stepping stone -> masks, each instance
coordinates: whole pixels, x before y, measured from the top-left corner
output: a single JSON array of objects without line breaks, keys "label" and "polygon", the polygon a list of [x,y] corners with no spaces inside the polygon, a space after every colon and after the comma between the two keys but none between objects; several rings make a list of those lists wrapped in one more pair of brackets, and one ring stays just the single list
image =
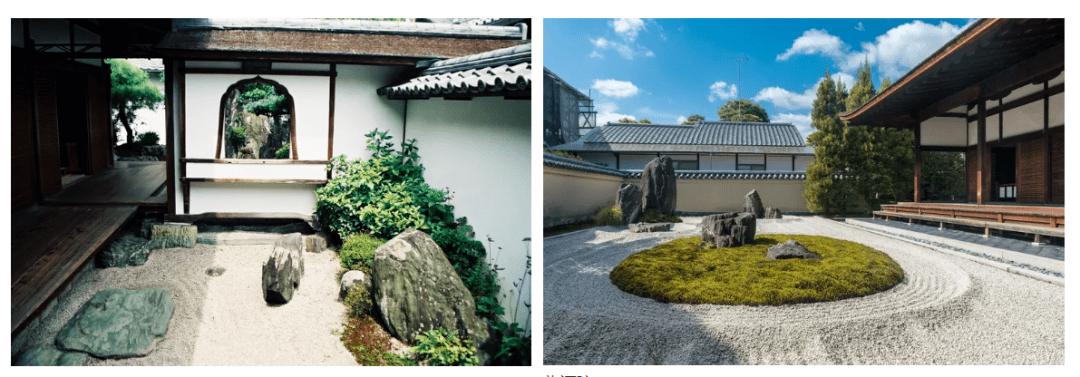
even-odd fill
[{"label": "stepping stone", "polygon": [[628,225],[628,231],[635,233],[644,233],[659,232],[670,231],[674,225],[671,223],[633,223]]},{"label": "stepping stone", "polygon": [[165,335],[175,307],[170,291],[160,288],[153,288],[141,290],[130,290],[122,288],[106,288],[93,296],[60,330],[56,343],[60,350],[81,351],[99,358],[119,358],[145,356],[152,351],[157,341]]},{"label": "stepping stone", "polygon": [[97,262],[99,266],[104,268],[138,266],[145,264],[147,260],[149,252],[146,239],[133,235],[124,234],[110,244],[106,249],[100,251],[97,256]]},{"label": "stepping stone", "polygon": [[166,224],[154,225],[152,226],[150,242],[148,244],[148,248],[153,249],[164,248],[185,247],[189,248],[194,247],[197,237],[197,228],[195,225],[179,223],[164,223]]},{"label": "stepping stone", "polygon": [[68,352],[62,351],[51,345],[40,345],[27,349],[18,355],[13,364],[19,366],[85,366],[88,359],[88,355],[80,352]]}]

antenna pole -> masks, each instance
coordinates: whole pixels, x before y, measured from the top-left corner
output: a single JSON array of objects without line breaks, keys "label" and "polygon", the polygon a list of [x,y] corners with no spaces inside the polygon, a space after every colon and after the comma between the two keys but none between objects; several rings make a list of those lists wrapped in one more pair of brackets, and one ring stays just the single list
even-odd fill
[{"label": "antenna pole", "polygon": [[737,81],[738,83],[736,87],[736,96],[738,112],[740,120],[742,118],[741,105],[741,98],[739,95],[739,91],[741,88],[741,62],[748,60],[748,57],[744,55],[744,58],[734,58],[729,60],[735,61],[737,63],[738,71]]}]

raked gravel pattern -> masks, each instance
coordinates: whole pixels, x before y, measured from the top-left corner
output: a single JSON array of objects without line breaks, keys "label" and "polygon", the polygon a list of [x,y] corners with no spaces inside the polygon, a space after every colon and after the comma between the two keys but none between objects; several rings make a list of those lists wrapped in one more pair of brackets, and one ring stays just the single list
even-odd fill
[{"label": "raked gravel pattern", "polygon": [[1055,364],[1064,363],[1064,288],[1007,272],[822,218],[787,216],[779,220],[758,219],[758,234],[776,233],[820,235],[862,243],[888,254],[905,270],[905,280],[888,291],[864,297],[832,302],[778,306],[736,306],[662,303],[623,292],[610,283],[609,272],[631,254],[674,239],[699,235],[700,218],[687,218],[670,233],[628,233],[624,227],[601,227],[544,239],[544,364]]}]

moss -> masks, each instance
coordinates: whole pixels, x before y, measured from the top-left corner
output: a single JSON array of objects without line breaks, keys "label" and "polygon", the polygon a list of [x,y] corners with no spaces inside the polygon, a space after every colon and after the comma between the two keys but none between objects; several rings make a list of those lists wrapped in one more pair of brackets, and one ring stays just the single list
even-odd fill
[{"label": "moss", "polygon": [[373,307],[372,297],[362,283],[353,286],[349,289],[346,297],[343,301],[344,305],[349,308],[349,315],[353,317],[359,317],[369,315]]},{"label": "moss", "polygon": [[392,353],[391,336],[376,322],[368,316],[350,317],[344,325],[345,327],[340,339],[359,364],[366,366],[389,365],[417,365],[416,361]]},{"label": "moss", "polygon": [[[885,254],[858,243],[817,236],[765,234],[756,236],[754,244],[733,248],[702,248],[700,237],[678,239],[629,256],[610,273],[611,282],[626,292],[664,302],[725,304],[730,305],[775,305],[831,301],[863,296],[890,289],[902,280],[903,272],[897,263]],[[822,260],[789,259],[768,261],[765,257],[768,248],[789,238],[822,255]]]},{"label": "moss", "polygon": [[385,244],[386,240],[365,234],[356,234],[345,240],[340,250],[339,255],[342,267],[352,270],[360,270],[368,274],[372,265],[375,250],[380,246]]},{"label": "moss", "polygon": [[646,209],[638,220],[638,222],[653,223],[681,223],[682,221],[679,217],[669,214],[661,214],[654,211],[650,209]]},{"label": "moss", "polygon": [[613,226],[624,225],[622,212],[618,206],[614,206],[601,209],[594,217],[594,225],[599,226],[611,225]]}]

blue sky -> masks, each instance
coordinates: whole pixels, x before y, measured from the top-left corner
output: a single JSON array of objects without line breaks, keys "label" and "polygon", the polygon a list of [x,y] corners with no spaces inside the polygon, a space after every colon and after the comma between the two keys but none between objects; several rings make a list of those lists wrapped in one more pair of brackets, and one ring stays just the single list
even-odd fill
[{"label": "blue sky", "polygon": [[[703,115],[708,120],[717,120],[716,110],[728,100],[738,97],[752,100],[765,108],[773,122],[794,123],[805,136],[812,132],[809,115],[818,84],[827,70],[850,86],[863,59],[870,61],[876,89],[885,75],[895,81],[965,28],[974,19],[577,19],[548,19],[544,21],[544,66],[582,92],[593,96],[600,125],[625,117],[650,120],[654,123],[679,123],[691,114]],[[747,59],[738,64],[734,59]]]}]

